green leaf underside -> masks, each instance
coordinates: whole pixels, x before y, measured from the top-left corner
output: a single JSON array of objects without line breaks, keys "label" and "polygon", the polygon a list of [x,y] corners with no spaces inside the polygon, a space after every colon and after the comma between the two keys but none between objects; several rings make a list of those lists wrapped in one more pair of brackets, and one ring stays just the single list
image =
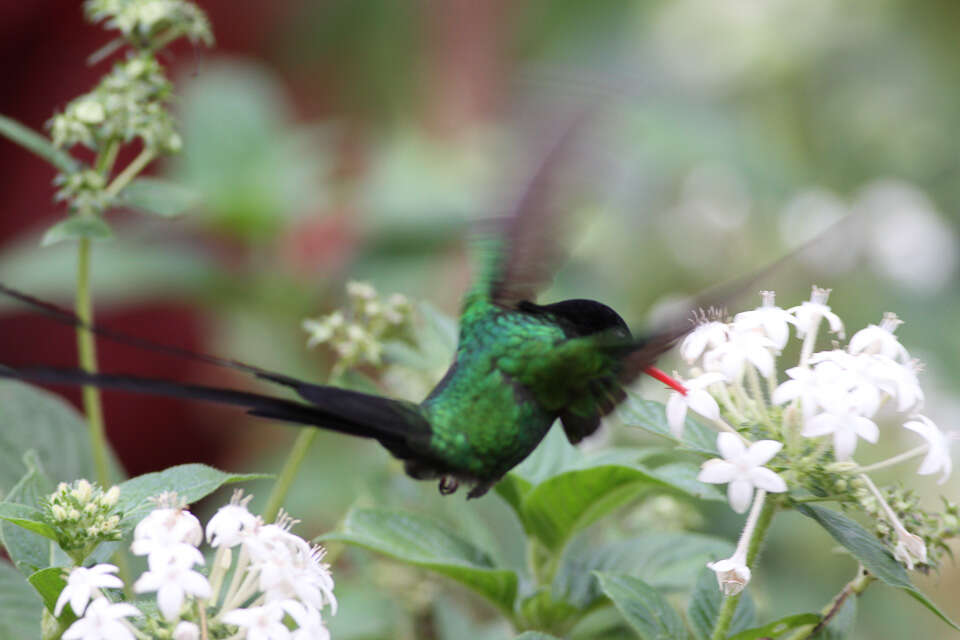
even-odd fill
[{"label": "green leaf underside", "polygon": [[378,552],[410,564],[428,569],[457,581],[488,599],[508,615],[512,615],[517,591],[517,575],[512,571],[495,567],[489,555],[439,523],[420,515],[383,509],[354,509],[347,516],[340,531],[322,535],[321,540],[339,540]]},{"label": "green leaf underside", "polygon": [[596,573],[601,587],[627,621],[634,629],[642,640],[684,640],[687,636],[683,622],[679,615],[654,588],[637,578],[621,574],[607,573]]},{"label": "green leaf underside", "polygon": [[[64,576],[64,569],[60,567],[50,567],[31,574],[28,578],[29,583],[33,586],[43,599],[45,605],[50,612],[53,613],[58,598],[63,588],[66,586],[67,582]],[[66,613],[66,609],[62,614]]]},{"label": "green leaf underside", "polygon": [[[723,596],[719,589],[715,573],[707,568],[703,568],[699,575],[688,606],[687,617],[693,630],[697,640],[710,640],[723,600]],[[756,623],[756,615],[755,606],[749,592],[742,592],[727,634],[735,634],[751,627]]]},{"label": "green leaf underside", "polygon": [[760,640],[770,638],[776,638],[793,629],[799,627],[813,624],[814,625],[820,621],[821,616],[815,613],[803,613],[787,616],[762,626],[744,630],[730,637],[729,640]]},{"label": "green leaf underside", "polygon": [[38,534],[51,540],[56,540],[56,531],[49,525],[43,521],[43,513],[40,509],[22,504],[7,502],[0,502],[0,518],[6,521]]},{"label": "green leaf underside", "polygon": [[36,640],[39,636],[43,604],[40,598],[27,582],[21,573],[5,562],[0,562],[0,637],[4,640]]},{"label": "green leaf underside", "polygon": [[108,223],[99,216],[79,216],[73,215],[57,223],[48,229],[41,240],[41,246],[49,246],[65,240],[73,239],[86,238],[93,240],[108,240],[113,237],[113,233]]},{"label": "green leaf underside", "polygon": [[593,572],[618,572],[636,576],[651,586],[666,591],[686,590],[692,587],[707,562],[727,557],[732,553],[734,545],[726,540],[703,534],[680,532],[651,532],[625,540],[599,544],[580,538],[576,539],[566,548],[553,585],[554,591],[576,606],[586,609],[594,605],[603,596]]},{"label": "green leaf underside", "polygon": [[119,199],[121,203],[137,210],[165,217],[171,217],[180,215],[196,207],[201,202],[201,196],[196,190],[163,179],[142,177],[133,181],[120,192]]},{"label": "green leaf underside", "polygon": [[906,571],[893,557],[883,544],[856,522],[837,511],[814,505],[797,505],[797,511],[819,523],[835,540],[843,546],[873,575],[888,585],[901,589],[923,605],[947,624],[960,632],[960,627],[945,614],[911,583]]},{"label": "green leaf underside", "polygon": [[617,415],[624,425],[632,427],[638,427],[658,436],[664,437],[681,445],[685,448],[715,457],[718,453],[716,446],[716,432],[702,425],[690,416],[686,419],[682,438],[676,438],[671,431],[666,419],[665,406],[661,403],[645,399],[634,392],[628,391],[626,401],[620,405]]},{"label": "green leaf underside", "polygon": [[145,516],[156,506],[150,499],[164,492],[174,491],[189,504],[194,502],[210,494],[224,485],[272,477],[267,474],[233,474],[221,471],[203,464],[185,464],[172,467],[159,472],[144,474],[119,484],[120,494],[116,508],[124,515],[120,525],[124,531],[129,531]]},{"label": "green leaf underside", "polygon": [[565,472],[554,476],[529,490],[524,496],[518,514],[528,533],[538,538],[548,549],[559,550],[572,534],[588,526],[602,517],[649,491],[676,491],[690,496],[692,490],[704,489],[694,497],[723,499],[720,494],[713,495],[710,488],[705,488],[693,479],[671,474],[676,470],[662,472],[647,470],[639,466],[601,465],[593,467]]},{"label": "green leaf underside", "polygon": [[79,168],[79,163],[66,152],[54,146],[49,139],[26,126],[6,116],[0,115],[0,134],[29,150],[47,161],[62,172],[72,172]]}]

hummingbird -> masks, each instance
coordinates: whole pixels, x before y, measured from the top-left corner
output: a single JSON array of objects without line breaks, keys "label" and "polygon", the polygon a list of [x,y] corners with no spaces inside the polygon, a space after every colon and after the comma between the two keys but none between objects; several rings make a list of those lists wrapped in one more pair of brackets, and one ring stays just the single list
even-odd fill
[{"label": "hummingbird", "polygon": [[109,339],[244,371],[266,382],[286,387],[297,394],[298,400],[253,392],[130,375],[44,367],[0,368],[0,376],[44,383],[95,387],[179,397],[242,407],[251,415],[375,440],[404,464],[405,473],[417,480],[437,480],[441,494],[452,494],[462,485],[470,487],[467,498],[479,498],[534,450],[558,420],[569,441],[575,444],[598,430],[602,419],[625,398],[624,388],[645,370],[655,375],[654,362],[694,326],[688,322],[672,322],[644,337],[634,337],[624,319],[610,307],[592,299],[571,299],[539,305],[536,297],[550,282],[563,254],[552,232],[548,188],[572,142],[574,126],[569,128],[554,143],[525,187],[512,214],[504,220],[486,251],[485,267],[463,299],[456,356],[440,382],[418,403],[304,381],[234,360],[184,350],[81,322],[74,313],[0,283],[0,292],[54,318]]}]

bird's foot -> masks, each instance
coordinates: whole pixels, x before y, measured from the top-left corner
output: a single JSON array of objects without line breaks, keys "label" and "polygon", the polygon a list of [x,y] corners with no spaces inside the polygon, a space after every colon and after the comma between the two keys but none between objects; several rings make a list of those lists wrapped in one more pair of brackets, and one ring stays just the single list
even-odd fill
[{"label": "bird's foot", "polygon": [[453,475],[445,475],[440,478],[438,486],[439,491],[441,495],[450,495],[456,492],[459,486],[459,482]]}]

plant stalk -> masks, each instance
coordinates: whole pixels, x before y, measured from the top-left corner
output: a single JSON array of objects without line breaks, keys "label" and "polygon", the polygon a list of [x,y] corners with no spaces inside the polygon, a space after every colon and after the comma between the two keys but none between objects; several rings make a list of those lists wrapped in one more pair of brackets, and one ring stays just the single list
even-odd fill
[{"label": "plant stalk", "polygon": [[[748,542],[746,563],[749,568],[754,564],[778,505],[776,499],[766,499],[759,493],[748,520],[747,527],[749,527],[751,519],[756,518],[753,524],[753,529]],[[722,640],[726,638],[742,593],[742,591],[736,595],[724,597],[710,640]],[[762,503],[758,514],[756,512],[756,503]]]},{"label": "plant stalk", "polygon": [[287,458],[270,495],[262,515],[265,522],[273,522],[276,518],[292,485],[294,479],[309,449],[319,430],[314,428],[307,428],[301,430]]}]

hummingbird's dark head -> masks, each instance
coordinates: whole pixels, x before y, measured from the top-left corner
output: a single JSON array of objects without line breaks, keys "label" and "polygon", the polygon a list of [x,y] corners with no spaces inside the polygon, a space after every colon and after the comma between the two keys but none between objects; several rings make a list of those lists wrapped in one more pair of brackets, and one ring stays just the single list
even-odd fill
[{"label": "hummingbird's dark head", "polygon": [[606,331],[613,331],[615,335],[626,338],[631,336],[628,326],[618,313],[605,304],[589,299],[570,299],[547,305],[536,305],[532,303],[523,303],[520,309],[536,313],[548,313],[553,315],[563,322],[573,333],[583,336],[590,335]]}]

